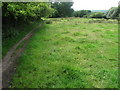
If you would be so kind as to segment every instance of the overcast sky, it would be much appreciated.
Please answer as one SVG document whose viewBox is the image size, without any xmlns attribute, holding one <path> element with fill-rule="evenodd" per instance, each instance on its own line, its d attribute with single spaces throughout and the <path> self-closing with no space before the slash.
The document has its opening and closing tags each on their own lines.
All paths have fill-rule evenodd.
<svg viewBox="0 0 120 90">
<path fill-rule="evenodd" d="M 87 10 L 107 10 L 111 8 L 112 7 L 117 7 L 118 5 L 118 3 L 120 0 L 73 0 L 74 3 L 72 7 L 74 10 L 84 10 L 82 9 Z"/>
</svg>

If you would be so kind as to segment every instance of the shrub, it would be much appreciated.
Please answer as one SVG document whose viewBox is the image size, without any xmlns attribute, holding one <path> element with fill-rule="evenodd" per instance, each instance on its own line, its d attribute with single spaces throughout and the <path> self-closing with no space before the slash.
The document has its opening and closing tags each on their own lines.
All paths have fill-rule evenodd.
<svg viewBox="0 0 120 90">
<path fill-rule="evenodd" d="M 52 22 L 53 21 L 49 20 L 44 21 L 47 23 L 45 24 L 52 24 Z"/>
<path fill-rule="evenodd" d="M 93 18 L 104 18 L 105 16 L 105 14 L 101 12 L 95 12 L 93 13 L 88 17 Z"/>
<path fill-rule="evenodd" d="M 74 11 L 73 16 L 78 17 L 85 17 L 91 13 L 91 11 L 89 10 L 82 10 L 78 11 Z"/>
</svg>

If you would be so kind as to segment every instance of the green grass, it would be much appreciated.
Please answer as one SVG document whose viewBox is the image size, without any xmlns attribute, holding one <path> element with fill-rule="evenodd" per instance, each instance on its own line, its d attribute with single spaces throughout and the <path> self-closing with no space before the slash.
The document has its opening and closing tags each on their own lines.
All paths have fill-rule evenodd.
<svg viewBox="0 0 120 90">
<path fill-rule="evenodd" d="M 14 45 L 19 41 L 29 32 L 39 24 L 40 23 L 36 22 L 31 24 L 26 25 L 25 23 L 25 25 L 21 27 L 21 26 L 16 28 L 12 27 L 10 28 L 13 29 L 18 32 L 18 36 L 17 34 L 16 37 L 13 37 L 2 40 L 2 56 L 3 58 L 10 49 L 10 47 L 11 49 L 13 45 Z"/>
<path fill-rule="evenodd" d="M 68 18 L 66 19 L 62 18 L 64 19 L 51 19 L 53 20 L 52 24 L 48 24 L 43 27 L 36 32 L 36 33 L 31 39 L 31 41 L 24 52 L 20 58 L 19 63 L 19 65 L 11 83 L 11 88 L 117 88 L 118 86 L 118 35 L 117 24 L 107 22 L 107 21 L 100 23 L 95 22 L 89 23 L 89 21 L 93 19 Z"/>
</svg>

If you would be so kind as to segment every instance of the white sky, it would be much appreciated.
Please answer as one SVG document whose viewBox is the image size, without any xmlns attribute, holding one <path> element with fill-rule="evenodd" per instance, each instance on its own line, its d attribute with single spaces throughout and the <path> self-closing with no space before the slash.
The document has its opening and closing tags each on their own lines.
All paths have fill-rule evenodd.
<svg viewBox="0 0 120 90">
<path fill-rule="evenodd" d="M 74 3 L 72 7 L 74 10 L 84 10 L 82 9 L 87 10 L 107 10 L 111 8 L 112 7 L 117 7 L 118 5 L 118 3 L 120 0 L 73 0 Z"/>
</svg>

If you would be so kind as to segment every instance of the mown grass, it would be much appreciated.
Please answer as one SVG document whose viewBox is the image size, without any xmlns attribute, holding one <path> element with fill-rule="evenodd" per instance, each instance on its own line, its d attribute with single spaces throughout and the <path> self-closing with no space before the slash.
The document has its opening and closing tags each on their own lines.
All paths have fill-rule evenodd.
<svg viewBox="0 0 120 90">
<path fill-rule="evenodd" d="M 12 88 L 117 88 L 118 86 L 118 39 L 117 22 L 116 24 L 105 21 L 105 22 L 101 20 L 101 22 L 88 22 L 93 19 L 68 18 L 66 19 L 62 18 L 64 19 L 52 19 L 52 24 L 48 24 L 43 27 L 40 29 L 38 29 L 38 31 L 31 39 L 31 41 L 28 46 L 27 46 L 25 51 L 20 58 L 16 73 L 14 76 L 10 86 Z"/>
</svg>

